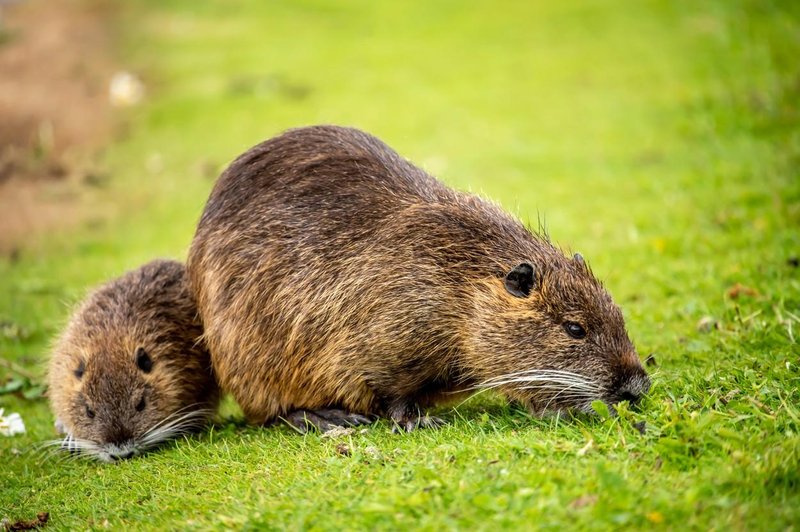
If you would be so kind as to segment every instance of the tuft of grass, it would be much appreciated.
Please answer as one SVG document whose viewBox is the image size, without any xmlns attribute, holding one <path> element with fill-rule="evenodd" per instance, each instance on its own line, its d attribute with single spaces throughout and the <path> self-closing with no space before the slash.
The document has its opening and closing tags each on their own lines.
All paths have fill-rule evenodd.
<svg viewBox="0 0 800 532">
<path fill-rule="evenodd" d="M 157 256 L 183 257 L 216 172 L 245 148 L 286 128 L 313 123 L 340 123 L 366 128 L 455 187 L 486 193 L 529 222 L 543 218 L 554 241 L 584 254 L 625 311 L 631 335 L 643 357 L 652 354 L 654 386 L 641 409 L 593 419 L 532 419 L 488 393 L 438 413 L 451 423 L 441 429 L 394 436 L 383 422 L 338 439 L 298 435 L 285 427 L 247 428 L 229 401 L 218 424 L 205 433 L 168 444 L 159 452 L 112 466 L 48 457 L 36 451 L 37 443 L 55 437 L 46 401 L 12 392 L 0 395 L 0 408 L 22 413 L 29 433 L 0 440 L 0 518 L 29 519 L 46 510 L 57 528 L 397 529 L 538 528 L 791 529 L 800 521 L 800 267 L 800 122 L 799 10 L 795 3 L 760 0 L 712 0 L 704 3 L 555 1 L 506 5 L 483 1 L 467 3 L 284 2 L 142 1 L 125 13 L 122 56 L 147 80 L 149 101 L 127 116 L 130 134 L 108 146 L 106 162 L 111 177 L 103 195 L 121 213 L 112 221 L 29 243 L 16 262 L 0 258 L 0 356 L 15 365 L 0 365 L 0 378 L 41 376 L 49 345 L 73 305 L 91 286 Z"/>
</svg>

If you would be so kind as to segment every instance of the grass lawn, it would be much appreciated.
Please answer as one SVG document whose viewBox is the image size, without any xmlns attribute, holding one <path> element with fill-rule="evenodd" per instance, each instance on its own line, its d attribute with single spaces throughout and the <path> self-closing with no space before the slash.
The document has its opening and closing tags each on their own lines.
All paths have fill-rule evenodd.
<svg viewBox="0 0 800 532">
<path fill-rule="evenodd" d="M 297 435 L 286 427 L 245 427 L 234 404 L 226 402 L 221 421 L 205 434 L 168 444 L 162 451 L 115 465 L 47 458 L 34 450 L 37 443 L 55 437 L 47 401 L 0 394 L 0 408 L 21 414 L 29 430 L 24 436 L 0 437 L 0 518 L 27 519 L 47 510 L 56 529 L 94 528 L 457 529 L 539 528 L 796 529 L 800 520 L 800 123 L 800 3 L 786 1 L 726 0 L 699 2 L 620 1 L 464 2 L 295 2 L 153 0 L 134 3 L 119 20 L 122 62 L 144 76 L 148 89 L 146 104 L 123 113 L 128 135 L 109 142 L 104 161 L 112 178 L 102 196 L 116 216 L 29 243 L 17 259 L 0 258 L 0 356 L 39 376 L 52 339 L 87 288 L 157 256 L 184 257 L 214 177 L 227 162 L 253 144 L 292 126 L 334 122 L 367 129 L 453 186 L 486 194 L 534 225 L 543 217 L 554 241 L 585 256 L 625 312 L 630 333 L 643 358 L 652 353 L 654 385 L 641 410 L 593 420 L 534 419 L 484 394 L 439 413 L 451 423 L 443 429 L 394 436 L 385 421 L 340 439 Z M 17 374 L 0 366 L 0 382 Z"/>
</svg>

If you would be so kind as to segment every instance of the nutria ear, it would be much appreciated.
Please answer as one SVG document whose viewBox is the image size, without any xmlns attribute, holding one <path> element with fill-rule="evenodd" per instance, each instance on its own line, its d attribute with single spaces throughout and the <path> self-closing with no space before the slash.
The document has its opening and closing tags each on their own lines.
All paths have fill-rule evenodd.
<svg viewBox="0 0 800 532">
<path fill-rule="evenodd" d="M 520 263 L 506 275 L 504 284 L 508 292 L 517 297 L 525 297 L 529 295 L 534 285 L 535 277 L 535 271 L 533 266 L 528 263 Z"/>
<path fill-rule="evenodd" d="M 139 369 L 145 373 L 149 373 L 151 370 L 153 365 L 152 360 L 146 351 L 143 347 L 138 347 L 135 354 L 136 358 L 136 363 Z"/>
<path fill-rule="evenodd" d="M 575 253 L 573 258 L 574 258 L 575 261 L 579 263 L 584 263 L 584 259 L 582 255 L 579 253 Z"/>
</svg>

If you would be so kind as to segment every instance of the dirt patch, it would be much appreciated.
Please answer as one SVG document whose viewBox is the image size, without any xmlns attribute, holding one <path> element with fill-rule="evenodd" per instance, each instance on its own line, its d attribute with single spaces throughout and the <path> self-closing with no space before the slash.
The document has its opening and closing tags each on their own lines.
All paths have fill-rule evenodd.
<svg viewBox="0 0 800 532">
<path fill-rule="evenodd" d="M 108 0 L 0 0 L 0 144 L 0 253 L 9 254 L 22 242 L 51 229 L 67 227 L 81 221 L 83 210 L 79 206 L 88 173 L 97 174 L 92 168 L 93 150 L 101 146 L 111 132 L 111 110 L 108 98 L 108 81 L 115 70 L 112 59 L 111 6 Z"/>
<path fill-rule="evenodd" d="M 49 512 L 40 512 L 35 519 L 29 520 L 21 520 L 11 523 L 13 522 L 2 523 L 3 527 L 3 530 L 13 531 L 34 530 L 44 527 L 49 520 Z"/>
</svg>

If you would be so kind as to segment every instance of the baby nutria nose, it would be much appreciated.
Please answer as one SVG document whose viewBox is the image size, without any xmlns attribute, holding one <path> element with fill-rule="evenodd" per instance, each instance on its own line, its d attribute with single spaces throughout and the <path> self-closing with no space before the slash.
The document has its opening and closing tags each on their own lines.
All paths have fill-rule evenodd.
<svg viewBox="0 0 800 532">
<path fill-rule="evenodd" d="M 119 445 L 127 443 L 133 439 L 133 434 L 126 428 L 117 425 L 113 425 L 105 431 L 104 440 L 109 443 Z"/>
</svg>

